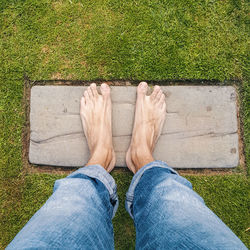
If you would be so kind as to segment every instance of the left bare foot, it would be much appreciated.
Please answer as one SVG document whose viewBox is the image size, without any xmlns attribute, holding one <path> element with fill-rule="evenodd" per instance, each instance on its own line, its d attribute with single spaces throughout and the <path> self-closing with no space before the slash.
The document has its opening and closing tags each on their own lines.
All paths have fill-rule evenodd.
<svg viewBox="0 0 250 250">
<path fill-rule="evenodd" d="M 111 107 L 110 88 L 108 85 L 103 83 L 100 88 L 101 92 L 101 96 L 97 91 L 96 84 L 92 83 L 87 89 L 84 93 L 84 95 L 81 100 L 80 114 L 85 135 L 86 136 L 90 152 L 90 159 L 86 165 L 91 165 L 98 164 L 105 168 L 109 172 L 114 168 L 115 162 L 115 153 L 113 148 L 112 137 L 111 112 L 112 113 Z"/>
</svg>

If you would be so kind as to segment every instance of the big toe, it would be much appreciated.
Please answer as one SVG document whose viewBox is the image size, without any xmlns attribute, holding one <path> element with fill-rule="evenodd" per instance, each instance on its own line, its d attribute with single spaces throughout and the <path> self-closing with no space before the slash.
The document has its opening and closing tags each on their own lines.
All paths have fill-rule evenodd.
<svg viewBox="0 0 250 250">
<path fill-rule="evenodd" d="M 103 96 L 104 97 L 109 97 L 110 95 L 110 88 L 106 83 L 102 83 L 100 89 Z"/>
<path fill-rule="evenodd" d="M 137 89 L 137 93 L 140 95 L 146 95 L 148 88 L 148 84 L 146 82 L 142 82 L 138 85 Z"/>
</svg>

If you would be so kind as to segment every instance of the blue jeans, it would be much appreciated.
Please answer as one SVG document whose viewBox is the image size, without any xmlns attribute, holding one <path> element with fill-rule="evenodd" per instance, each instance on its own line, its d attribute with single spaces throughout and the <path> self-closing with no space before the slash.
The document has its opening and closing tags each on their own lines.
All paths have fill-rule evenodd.
<svg viewBox="0 0 250 250">
<path fill-rule="evenodd" d="M 136 249 L 227 249 L 247 249 L 237 237 L 204 203 L 203 199 L 193 191 L 191 183 L 161 161 L 154 161 L 141 168 L 134 176 L 126 196 L 126 209 L 134 220 L 136 231 Z M 118 207 L 118 201 L 115 182 L 111 175 L 98 165 L 94 165 L 79 169 L 68 176 L 55 182 L 53 193 L 46 203 L 35 214 L 8 246 L 7 249 L 114 249 L 114 242 L 112 220 Z"/>
</svg>

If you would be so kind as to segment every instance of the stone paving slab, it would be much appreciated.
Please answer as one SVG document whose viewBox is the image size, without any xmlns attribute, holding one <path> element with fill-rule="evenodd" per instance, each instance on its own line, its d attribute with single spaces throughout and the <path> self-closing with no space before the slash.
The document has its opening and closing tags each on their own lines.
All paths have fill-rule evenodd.
<svg viewBox="0 0 250 250">
<path fill-rule="evenodd" d="M 166 95 L 167 109 L 166 118 L 162 133 L 155 150 L 154 155 L 155 159 L 166 161 L 171 166 L 175 168 L 229 168 L 236 167 L 239 161 L 237 123 L 236 91 L 233 87 L 205 86 L 161 86 Z M 88 148 L 83 131 L 79 114 L 80 98 L 86 88 L 82 86 L 35 86 L 31 88 L 30 119 L 30 138 L 29 161 L 34 164 L 42 164 L 47 165 L 81 167 L 87 162 L 89 155 Z M 112 86 L 111 94 L 113 106 L 113 140 L 117 158 L 116 166 L 125 166 L 125 153 L 129 145 L 130 141 L 133 122 L 136 96 L 136 86 Z"/>
</svg>

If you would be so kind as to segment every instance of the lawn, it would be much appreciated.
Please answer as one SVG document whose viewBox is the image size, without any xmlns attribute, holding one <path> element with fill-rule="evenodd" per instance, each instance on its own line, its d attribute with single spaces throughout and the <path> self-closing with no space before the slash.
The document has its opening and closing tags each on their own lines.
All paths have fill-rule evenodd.
<svg viewBox="0 0 250 250">
<path fill-rule="evenodd" d="M 244 130 L 246 164 L 242 168 L 249 169 L 250 161 L 250 117 L 249 113 L 250 89 L 248 79 L 247 42 L 248 38 L 247 21 L 249 9 L 247 1 L 233 0 L 182 0 L 178 1 L 168 0 L 129 0 L 125 1 L 117 0 L 70 0 L 66 1 L 36 0 L 2 0 L 0 4 L 0 34 L 0 57 L 1 61 L 0 76 L 0 146 L 0 249 L 4 248 L 35 212 L 51 194 L 54 181 L 64 175 L 48 174 L 32 174 L 25 171 L 22 161 L 22 132 L 25 120 L 23 103 L 24 75 L 34 80 L 51 79 L 75 79 L 88 80 L 101 79 L 105 80 L 120 79 L 149 80 L 182 79 L 215 79 L 228 84 L 233 80 L 239 80 L 241 112 Z M 229 175 L 211 176 L 186 176 L 193 184 L 194 188 L 204 199 L 207 205 L 250 247 L 249 226 L 249 178 L 244 170 Z M 135 243 L 135 233 L 132 221 L 123 207 L 125 194 L 132 176 L 128 171 L 115 170 L 112 174 L 117 182 L 120 201 L 120 207 L 114 220 L 115 244 L 117 249 L 132 249 Z"/>
</svg>

